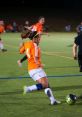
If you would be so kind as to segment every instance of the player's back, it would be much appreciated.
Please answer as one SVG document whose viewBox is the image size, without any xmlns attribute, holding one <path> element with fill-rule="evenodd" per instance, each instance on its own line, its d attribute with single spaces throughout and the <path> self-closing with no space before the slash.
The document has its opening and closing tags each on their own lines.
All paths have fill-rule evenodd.
<svg viewBox="0 0 82 117">
<path fill-rule="evenodd" d="M 38 22 L 39 23 L 37 23 L 33 25 L 33 29 L 31 30 L 36 31 L 39 33 L 42 33 L 43 29 L 43 25 L 42 24 Z"/>
<path fill-rule="evenodd" d="M 28 70 L 36 69 L 41 66 L 40 55 L 40 48 L 35 44 L 37 43 L 34 43 L 31 41 L 27 42 L 25 42 L 24 45 L 25 52 L 27 56 L 28 60 Z"/>
</svg>

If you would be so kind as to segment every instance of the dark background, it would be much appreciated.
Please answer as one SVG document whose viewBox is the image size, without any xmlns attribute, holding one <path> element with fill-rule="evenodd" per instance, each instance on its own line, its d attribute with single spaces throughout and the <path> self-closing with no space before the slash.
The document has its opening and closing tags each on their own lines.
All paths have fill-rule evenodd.
<svg viewBox="0 0 82 117">
<path fill-rule="evenodd" d="M 27 20 L 29 20 L 31 24 L 37 21 L 39 16 L 44 16 L 46 19 L 46 24 L 48 24 L 51 29 L 57 31 L 61 31 L 65 25 L 71 24 L 74 31 L 75 29 L 75 27 L 81 22 L 82 18 L 82 1 L 80 0 L 10 0 L 12 1 L 8 0 L 3 0 L 1 1 L 0 2 L 0 19 L 4 19 L 6 23 L 7 22 L 11 22 L 12 20 L 16 20 L 19 24 L 22 23 L 23 23 Z"/>
<path fill-rule="evenodd" d="M 64 8 L 68 7 L 69 9 L 69 7 L 73 8 L 77 8 L 80 7 L 81 9 L 82 1 L 80 0 L 4 0 L 0 1 L 0 6 L 8 5 L 15 6 L 23 6 L 32 7 L 30 8 L 35 7 L 39 7 L 37 8 L 42 7 L 49 7 L 60 8 Z"/>
</svg>

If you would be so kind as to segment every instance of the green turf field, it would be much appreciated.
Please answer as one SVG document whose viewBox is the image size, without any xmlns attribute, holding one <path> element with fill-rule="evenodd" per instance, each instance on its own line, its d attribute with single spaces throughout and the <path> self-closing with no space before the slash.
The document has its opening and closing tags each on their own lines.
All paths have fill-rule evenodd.
<svg viewBox="0 0 82 117">
<path fill-rule="evenodd" d="M 30 85 L 35 84 L 35 82 L 29 78 L 25 78 L 29 76 L 27 72 L 27 64 L 26 60 L 23 64 L 22 68 L 19 68 L 17 64 L 17 60 L 23 56 L 19 54 L 19 44 L 21 41 L 20 37 L 20 33 L 6 33 L 2 36 L 4 43 L 5 47 L 8 51 L 4 53 L 0 52 L 0 117 L 81 117 L 82 115 L 82 100 L 78 100 L 75 105 L 69 106 L 71 105 L 66 104 L 65 99 L 66 95 L 70 93 L 74 93 L 74 94 L 78 95 L 82 94 L 82 76 L 78 75 L 82 75 L 79 71 L 77 61 L 74 61 L 72 57 L 72 46 L 74 38 L 77 35 L 74 33 L 50 33 L 50 35 L 49 36 L 43 35 L 40 46 L 42 50 L 42 61 L 45 65 L 44 69 L 49 77 L 49 81 L 54 94 L 56 98 L 62 102 L 60 105 L 51 106 L 49 100 L 43 91 L 37 92 L 38 91 L 26 94 L 28 95 L 23 96 L 22 94 L 24 85 Z M 22 78 L 19 77 L 21 76 Z"/>
</svg>

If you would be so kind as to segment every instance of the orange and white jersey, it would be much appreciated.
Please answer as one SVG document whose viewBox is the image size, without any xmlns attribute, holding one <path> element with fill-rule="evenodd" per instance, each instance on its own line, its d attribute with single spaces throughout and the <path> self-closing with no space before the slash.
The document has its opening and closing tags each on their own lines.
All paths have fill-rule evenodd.
<svg viewBox="0 0 82 117">
<path fill-rule="evenodd" d="M 29 71 L 34 69 L 41 68 L 41 58 L 40 60 L 41 56 L 40 58 L 41 54 L 40 49 L 37 45 L 38 44 L 31 42 L 33 41 L 28 41 L 30 42 L 25 42 L 20 49 L 20 53 L 23 54 L 25 51 L 26 56 L 27 54 L 28 62 L 28 69 Z"/>
<path fill-rule="evenodd" d="M 43 24 L 39 23 L 35 23 L 37 24 L 32 25 L 32 31 L 37 31 L 40 35 L 43 31 Z"/>
</svg>

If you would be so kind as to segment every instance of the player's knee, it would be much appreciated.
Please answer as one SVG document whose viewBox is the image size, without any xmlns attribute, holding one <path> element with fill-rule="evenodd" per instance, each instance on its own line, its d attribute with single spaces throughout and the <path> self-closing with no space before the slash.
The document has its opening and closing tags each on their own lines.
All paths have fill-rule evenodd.
<svg viewBox="0 0 82 117">
<path fill-rule="evenodd" d="M 40 83 L 36 84 L 38 90 L 43 90 L 41 89 L 49 88 L 49 84 L 45 83 Z"/>
<path fill-rule="evenodd" d="M 42 84 L 44 89 L 47 88 L 49 88 L 49 84 L 48 83 L 44 83 Z"/>
<path fill-rule="evenodd" d="M 37 83 L 39 84 L 36 84 L 37 90 L 39 90 L 43 89 L 43 85 L 41 83 Z"/>
</svg>

